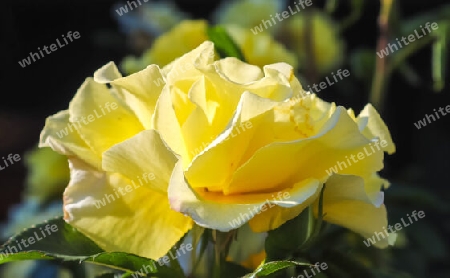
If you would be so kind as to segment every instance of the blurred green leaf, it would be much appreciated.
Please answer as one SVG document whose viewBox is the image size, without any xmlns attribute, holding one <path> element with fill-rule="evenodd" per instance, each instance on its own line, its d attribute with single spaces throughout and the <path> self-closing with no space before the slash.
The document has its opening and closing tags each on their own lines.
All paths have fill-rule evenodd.
<svg viewBox="0 0 450 278">
<path fill-rule="evenodd" d="M 115 273 L 104 273 L 96 276 L 94 277 L 96 278 L 113 278 L 124 277 Z"/>
<path fill-rule="evenodd" d="M 395 70 L 403 64 L 410 56 L 414 54 L 418 51 L 432 43 L 434 39 L 434 37 L 430 35 L 426 36 L 425 36 L 420 40 L 419 40 L 414 43 L 409 43 L 408 45 L 404 45 L 403 47 L 391 54 L 392 55 L 392 59 L 387 70 L 388 75 L 392 74 L 394 70 Z M 394 44 L 394 42 L 390 43 Z"/>
<path fill-rule="evenodd" d="M 400 65 L 398 69 L 400 74 L 405 78 L 406 82 L 412 86 L 418 86 L 420 85 L 422 81 L 421 78 L 417 72 L 408 62 L 409 61 L 406 61 Z"/>
<path fill-rule="evenodd" d="M 223 268 L 221 268 L 221 277 L 241 277 L 245 275 L 250 271 L 252 270 L 247 269 L 244 267 L 236 263 L 227 261 L 225 263 Z"/>
<path fill-rule="evenodd" d="M 396 21 L 397 25 L 390 29 L 394 31 L 390 43 L 395 44 L 395 38 L 401 39 L 402 37 L 414 34 L 415 30 L 420 31 L 422 25 L 428 22 L 432 23 L 438 21 L 443 21 L 450 18 L 450 5 L 444 5 L 437 9 L 423 13 L 408 19 L 399 19 Z M 411 83 L 412 72 L 411 68 L 405 68 L 405 62 L 409 57 L 428 45 L 434 42 L 438 33 L 440 32 L 441 26 L 439 24 L 439 29 L 433 31 L 414 43 L 409 43 L 408 45 L 404 45 L 397 51 L 393 54 L 392 60 L 389 64 L 386 73 L 388 76 L 392 74 L 392 72 L 399 68 Z M 440 46 L 437 42 L 433 45 L 433 78 L 435 82 L 435 89 L 439 89 L 444 84 L 440 82 L 444 77 L 443 72 L 445 65 L 441 63 L 445 49 L 445 45 Z"/>
<path fill-rule="evenodd" d="M 365 49 L 357 49 L 352 53 L 350 57 L 350 61 L 351 71 L 355 76 L 366 84 L 370 84 L 374 72 L 375 64 L 375 57 L 372 49 L 368 49 L 364 48 Z"/>
<path fill-rule="evenodd" d="M 423 254 L 430 258 L 434 260 L 443 260 L 448 257 L 449 252 L 448 252 L 446 244 L 446 239 L 442 237 L 435 227 L 428 222 L 423 220 L 415 222 L 409 227 L 405 228 L 406 233 L 412 238 L 414 242 L 416 242 Z"/>
<path fill-rule="evenodd" d="M 240 48 L 228 34 L 224 27 L 220 26 L 216 26 L 212 27 L 207 27 L 207 35 L 210 41 L 212 41 L 216 50 L 221 58 L 230 57 L 234 57 L 239 59 L 245 62 L 244 56 Z"/>
<path fill-rule="evenodd" d="M 395 35 L 406 36 L 413 33 L 415 29 L 421 28 L 420 26 L 427 22 L 437 22 L 443 20 L 448 20 L 450 17 L 450 4 L 445 4 L 440 7 L 420 13 L 416 16 L 402 20 L 400 27 L 399 34 Z"/>
<path fill-rule="evenodd" d="M 420 207 L 423 208 L 428 208 L 439 212 L 446 213 L 450 212 L 450 205 L 439 198 L 439 197 L 428 190 L 420 187 L 409 184 L 393 183 L 389 188 L 386 195 L 386 204 L 401 205 L 408 206 L 414 208 Z"/>
<path fill-rule="evenodd" d="M 259 267 L 252 273 L 246 275 L 245 278 L 251 278 L 262 277 L 267 276 L 278 271 L 294 266 L 313 266 L 309 263 L 300 262 L 292 261 L 272 261 L 274 262 L 269 262 L 264 264 Z"/>
<path fill-rule="evenodd" d="M 434 84 L 434 91 L 442 91 L 445 83 L 444 79 L 446 74 L 447 57 L 448 51 L 448 46 L 450 26 L 450 20 L 445 22 L 441 22 L 438 24 L 439 28 L 435 30 L 437 39 L 433 44 L 432 55 L 432 73 Z"/>
</svg>

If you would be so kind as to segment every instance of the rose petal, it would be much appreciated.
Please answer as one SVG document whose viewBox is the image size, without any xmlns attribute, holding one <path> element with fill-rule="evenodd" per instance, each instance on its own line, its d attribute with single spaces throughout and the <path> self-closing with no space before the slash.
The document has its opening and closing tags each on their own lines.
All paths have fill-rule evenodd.
<svg viewBox="0 0 450 278">
<path fill-rule="evenodd" d="M 364 181 L 361 177 L 353 176 L 334 175 L 328 180 L 324 194 L 323 205 L 324 220 L 350 229 L 360 234 L 365 238 L 374 236 L 374 232 L 382 232 L 387 225 L 387 213 L 384 205 L 377 207 L 371 202 L 364 189 Z M 375 246 L 383 248 L 389 244 L 387 236 L 376 243 Z M 318 212 L 317 208 L 319 204 L 314 205 L 316 216 Z"/>
<path fill-rule="evenodd" d="M 158 133 L 154 130 L 147 130 L 141 132 L 135 136 L 116 145 L 103 153 L 103 169 L 110 172 L 119 173 L 138 183 L 138 179 L 143 178 L 145 173 L 147 179 L 145 184 L 154 190 L 156 190 L 163 194 L 167 192 L 168 182 L 177 159 L 173 153 L 168 148 L 161 139 Z"/>
<path fill-rule="evenodd" d="M 98 155 L 100 155 L 111 146 L 135 135 L 144 128 L 128 107 L 123 107 L 120 103 L 110 92 L 106 85 L 97 83 L 91 78 L 87 78 L 78 91 L 69 106 L 70 118 L 70 122 L 76 122 L 75 126 L 80 136 L 93 151 Z"/>
<path fill-rule="evenodd" d="M 175 211 L 170 209 L 166 196 L 143 186 L 137 188 L 124 178 L 117 174 L 111 175 L 97 171 L 77 159 L 70 159 L 72 180 L 64 193 L 64 200 L 65 220 L 91 239 L 107 252 L 126 252 L 150 258 L 155 260 L 165 255 L 170 249 L 192 226 L 192 220 Z M 124 190 L 128 186 L 132 187 L 132 191 Z M 100 202 L 105 203 L 104 207 Z"/>
</svg>

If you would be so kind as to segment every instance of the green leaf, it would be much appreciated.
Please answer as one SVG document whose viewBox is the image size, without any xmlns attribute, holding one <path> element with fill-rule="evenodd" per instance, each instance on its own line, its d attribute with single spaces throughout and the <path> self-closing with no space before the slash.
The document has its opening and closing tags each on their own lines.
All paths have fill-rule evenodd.
<svg viewBox="0 0 450 278">
<path fill-rule="evenodd" d="M 48 259 L 52 257 L 62 259 L 93 255 L 104 251 L 91 240 L 79 232 L 74 228 L 65 222 L 61 216 L 28 229 L 12 237 L 4 244 L 0 250 L 0 264 L 10 261 L 32 259 Z M 41 251 L 37 253 L 28 251 Z"/>
<path fill-rule="evenodd" d="M 178 272 L 153 260 L 122 252 L 105 252 L 92 241 L 67 223 L 61 217 L 44 222 L 34 227 L 26 230 L 11 238 L 7 241 L 0 251 L 0 264 L 8 262 L 26 260 L 49 260 L 54 259 L 65 262 L 86 262 L 98 264 L 125 271 L 131 272 L 140 271 L 146 273 L 153 273 L 155 277 L 182 277 Z M 34 244 L 29 244 L 26 242 L 32 242 L 34 238 Z"/>
<path fill-rule="evenodd" d="M 239 59 L 245 62 L 244 56 L 240 48 L 230 36 L 227 32 L 224 27 L 220 26 L 213 27 L 207 27 L 207 35 L 209 38 L 209 40 L 213 42 L 216 50 L 221 58 L 230 57 L 234 57 Z"/>
<path fill-rule="evenodd" d="M 133 277 L 134 278 L 132 275 L 133 273 L 128 272 L 123 274 L 122 275 L 120 278 L 128 278 Z"/>
<path fill-rule="evenodd" d="M 321 190 L 320 197 L 319 195 L 318 212 L 318 217 L 315 221 L 314 225 L 313 226 L 314 228 L 312 233 L 305 243 L 300 246 L 301 251 L 302 250 L 306 250 L 312 246 L 316 241 L 320 235 L 320 234 L 324 229 L 323 223 L 323 219 L 325 215 L 323 212 L 323 199 L 324 193 L 326 186 L 326 184 L 324 184 Z"/>
<path fill-rule="evenodd" d="M 269 262 L 259 267 L 252 273 L 246 275 L 245 278 L 251 278 L 262 277 L 267 276 L 271 274 L 289 267 L 296 266 L 312 266 L 311 264 L 307 263 L 292 261 L 272 261 L 274 262 Z"/>
<path fill-rule="evenodd" d="M 375 55 L 373 55 L 373 49 L 361 48 L 352 52 L 350 59 L 350 64 L 352 71 L 358 79 L 362 80 L 367 84 L 369 84 L 373 75 L 375 66 Z"/>
<path fill-rule="evenodd" d="M 181 274 L 174 270 L 163 264 L 162 266 L 157 262 L 151 259 L 146 258 L 131 254 L 127 253 L 119 252 L 105 252 L 99 254 L 87 257 L 81 260 L 83 261 L 118 269 L 125 271 L 135 272 L 145 274 L 153 273 L 157 277 L 183 277 Z"/>
<path fill-rule="evenodd" d="M 306 209 L 296 217 L 288 221 L 275 230 L 269 231 L 265 242 L 266 260 L 269 261 L 289 258 L 296 251 L 300 249 L 305 250 L 313 244 L 319 235 L 322 229 L 323 215 L 323 195 L 325 188 L 324 184 L 319 199 L 318 218 L 314 220 L 313 209 L 311 206 Z M 289 237 L 289 241 L 285 240 Z"/>
<path fill-rule="evenodd" d="M 312 232 L 311 221 L 312 215 L 311 210 L 309 207 L 293 219 L 288 221 L 275 230 L 269 231 L 265 243 L 265 248 L 267 260 L 268 261 L 283 259 L 288 258 L 294 252 L 308 239 Z M 289 237 L 289 241 L 285 239 Z"/>
</svg>

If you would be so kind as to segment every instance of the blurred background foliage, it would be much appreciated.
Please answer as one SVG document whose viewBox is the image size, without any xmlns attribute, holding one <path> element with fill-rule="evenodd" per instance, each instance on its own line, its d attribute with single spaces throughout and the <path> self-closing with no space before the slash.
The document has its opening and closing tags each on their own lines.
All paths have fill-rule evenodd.
<svg viewBox="0 0 450 278">
<path fill-rule="evenodd" d="M 0 53 L 2 62 L 2 97 L 0 103 L 0 157 L 18 153 L 22 158 L 19 164 L 10 166 L 0 172 L 1 193 L 0 214 L 2 241 L 26 227 L 62 213 L 61 195 L 69 177 L 67 160 L 48 149 L 36 150 L 35 146 L 47 116 L 65 108 L 83 80 L 108 61 L 115 61 L 125 73 L 131 73 L 151 63 L 164 64 L 195 47 L 206 38 L 205 25 L 223 24 L 251 62 L 262 65 L 281 58 L 296 65 L 304 87 L 323 81 L 338 69 L 349 69 L 351 76 L 317 93 L 321 98 L 352 108 L 358 112 L 368 101 L 375 105 L 390 129 L 398 151 L 385 159 L 385 168 L 380 174 L 393 183 L 384 195 L 390 223 L 396 223 L 414 210 L 423 210 L 427 217 L 400 231 L 395 247 L 384 250 L 366 247 L 359 236 L 337 227 L 329 227 L 315 248 L 311 259 L 328 262 L 339 275 L 333 277 L 450 277 L 450 220 L 450 190 L 448 186 L 450 178 L 450 115 L 419 129 L 413 124 L 436 109 L 450 105 L 449 73 L 450 5 L 447 0 L 313 0 L 313 6 L 265 30 L 264 34 L 254 35 L 250 30 L 277 11 L 283 11 L 295 1 L 257 0 L 221 1 L 154 1 L 120 17 L 114 10 L 125 3 L 110 1 L 19 1 L 4 2 L 0 11 L 1 34 Z M 20 262 L 2 266 L 0 277 L 70 277 L 69 272 L 49 262 Z M 82 38 L 23 69 L 16 63 L 38 47 L 47 45 L 69 30 L 80 32 Z M 397 39 L 410 34 L 427 22 L 438 22 L 439 29 L 381 59 L 375 53 Z M 203 20 L 190 22 L 197 27 L 178 25 L 183 20 Z M 177 28 L 186 28 L 184 36 L 176 32 Z M 169 53 L 166 48 L 169 44 L 177 48 Z M 98 270 L 88 268 L 90 276 Z M 284 274 L 294 274 L 294 268 Z M 368 266 L 371 273 L 364 272 Z"/>
</svg>

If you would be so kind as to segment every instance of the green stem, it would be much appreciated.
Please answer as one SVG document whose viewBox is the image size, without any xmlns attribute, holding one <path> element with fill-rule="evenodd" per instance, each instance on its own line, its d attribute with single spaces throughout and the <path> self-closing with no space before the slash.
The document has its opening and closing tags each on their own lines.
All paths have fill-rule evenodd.
<svg viewBox="0 0 450 278">
<path fill-rule="evenodd" d="M 226 260 L 231 244 L 233 239 L 236 234 L 237 230 L 232 230 L 228 232 L 221 232 L 214 229 L 212 233 L 213 235 L 213 240 L 215 241 L 214 250 L 214 257 L 215 261 L 213 271 L 213 278 L 221 278 L 222 269 Z"/>
<path fill-rule="evenodd" d="M 372 83 L 372 87 L 369 101 L 376 107 L 381 115 L 383 108 L 383 106 L 385 91 L 387 75 L 387 66 L 388 59 L 384 58 L 384 59 L 381 58 L 376 60 L 376 66 Z M 381 0 L 381 10 L 379 18 L 379 23 L 380 35 L 377 43 L 377 47 L 376 51 L 379 52 L 387 47 L 389 38 L 389 21 L 392 13 L 392 9 L 395 0 Z"/>
<path fill-rule="evenodd" d="M 436 37 L 429 35 L 412 44 L 407 45 L 402 49 L 397 51 L 390 61 L 387 57 L 381 59 L 377 59 L 376 69 L 372 85 L 372 90 L 369 101 L 382 113 L 385 95 L 386 88 L 393 73 L 404 61 L 419 50 L 433 42 Z M 379 51 L 386 48 L 388 38 L 384 36 L 380 36 L 379 45 L 377 51 Z M 387 33 L 387 26 L 382 28 L 386 29 L 383 33 Z"/>
</svg>

